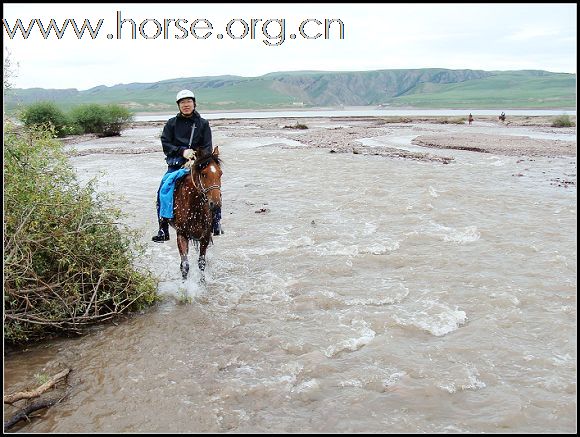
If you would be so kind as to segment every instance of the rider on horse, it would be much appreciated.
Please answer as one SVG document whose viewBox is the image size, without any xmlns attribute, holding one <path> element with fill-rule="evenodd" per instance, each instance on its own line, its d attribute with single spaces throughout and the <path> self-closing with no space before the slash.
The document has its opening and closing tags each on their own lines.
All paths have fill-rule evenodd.
<svg viewBox="0 0 580 437">
<path fill-rule="evenodd" d="M 180 112 L 174 117 L 168 120 L 161 135 L 161 141 L 168 168 L 166 174 L 178 171 L 187 160 L 193 159 L 196 153 L 198 158 L 211 155 L 213 147 L 211 131 L 208 121 L 202 118 L 196 110 L 196 100 L 193 92 L 187 89 L 177 92 L 176 101 Z M 153 242 L 163 242 L 169 240 L 169 219 L 160 216 L 160 200 L 158 189 L 157 196 L 157 212 L 159 227 L 158 234 L 152 237 Z M 219 235 L 223 233 L 220 223 L 221 217 L 221 208 L 217 208 L 213 216 L 213 235 Z"/>
</svg>

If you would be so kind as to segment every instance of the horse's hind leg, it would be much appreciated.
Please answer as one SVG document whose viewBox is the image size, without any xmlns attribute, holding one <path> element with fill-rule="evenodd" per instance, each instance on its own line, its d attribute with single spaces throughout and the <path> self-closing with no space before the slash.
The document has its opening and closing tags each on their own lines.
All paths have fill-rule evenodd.
<svg viewBox="0 0 580 437">
<path fill-rule="evenodd" d="M 177 242 L 178 248 L 181 258 L 180 269 L 182 274 L 182 278 L 185 279 L 187 278 L 189 270 L 188 253 L 188 239 L 179 233 L 177 236 Z"/>
</svg>

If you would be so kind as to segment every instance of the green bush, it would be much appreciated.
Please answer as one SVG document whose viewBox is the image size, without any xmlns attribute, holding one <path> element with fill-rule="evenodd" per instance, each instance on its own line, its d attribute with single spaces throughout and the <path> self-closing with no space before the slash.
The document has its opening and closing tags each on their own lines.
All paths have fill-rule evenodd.
<svg viewBox="0 0 580 437">
<path fill-rule="evenodd" d="M 66 115 L 53 102 L 43 101 L 26 106 L 19 115 L 19 119 L 28 127 L 41 126 L 52 127 L 56 136 L 62 137 L 69 134 L 70 124 Z"/>
<path fill-rule="evenodd" d="M 102 136 L 116 136 L 120 135 L 121 130 L 127 127 L 128 123 L 133 120 L 133 116 L 127 108 L 117 105 L 111 104 L 105 106 L 105 121 L 103 129 L 101 133 Z"/>
<path fill-rule="evenodd" d="M 74 170 L 69 165 L 61 143 L 53 139 L 50 131 L 41 128 L 23 129 L 5 123 L 4 155 L 4 340 L 13 344 L 24 343 L 62 334 L 81 334 L 89 325 L 116 317 L 120 314 L 146 307 L 156 300 L 156 283 L 151 273 L 137 270 L 134 263 L 144 247 L 138 245 L 136 232 L 119 223 L 122 214 L 119 209 L 110 207 L 112 203 L 106 196 L 96 193 L 94 180 L 84 186 L 78 184 Z"/>
<path fill-rule="evenodd" d="M 103 125 L 105 116 L 103 106 L 96 104 L 85 104 L 73 108 L 70 112 L 70 118 L 80 129 L 81 133 L 96 133 L 100 131 Z"/>
<path fill-rule="evenodd" d="M 300 123 L 297 121 L 295 125 L 287 125 L 282 128 L 293 129 L 308 129 L 308 126 L 304 124 Z"/>
<path fill-rule="evenodd" d="M 574 126 L 574 123 L 572 122 L 567 114 L 562 114 L 554 119 L 553 124 L 552 122 L 552 127 L 570 127 Z"/>
<path fill-rule="evenodd" d="M 70 117 L 73 122 L 78 126 L 83 133 L 95 133 L 99 136 L 118 136 L 121 132 L 133 118 L 132 114 L 125 108 L 121 106 L 112 104 L 103 106 L 98 104 L 86 104 L 75 107 L 71 110 Z"/>
</svg>

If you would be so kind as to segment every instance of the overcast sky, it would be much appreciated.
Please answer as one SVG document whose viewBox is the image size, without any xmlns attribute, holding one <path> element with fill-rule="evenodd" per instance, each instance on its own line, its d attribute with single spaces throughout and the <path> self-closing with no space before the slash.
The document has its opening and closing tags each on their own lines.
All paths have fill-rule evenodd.
<svg viewBox="0 0 580 437">
<path fill-rule="evenodd" d="M 434 68 L 496 70 L 540 69 L 555 72 L 576 73 L 576 4 L 329 4 L 306 3 L 284 4 L 65 4 L 13 4 L 3 4 L 4 57 L 8 51 L 12 63 L 18 63 L 12 83 L 16 88 L 75 88 L 82 90 L 101 85 L 137 82 L 151 82 L 180 77 L 235 75 L 250 77 L 277 71 L 313 70 L 336 71 L 359 71 L 408 68 Z M 47 29 L 52 18 L 61 30 L 66 21 L 67 26 L 59 39 L 54 29 L 43 39 L 39 24 Z M 73 23 L 80 29 L 86 19 L 97 32 L 92 39 L 87 27 L 81 39 L 75 35 Z M 27 39 L 15 28 L 18 19 L 29 33 Z M 335 19 L 330 25 L 325 39 L 325 20 Z M 118 16 L 124 23 L 118 33 Z"/>
</svg>

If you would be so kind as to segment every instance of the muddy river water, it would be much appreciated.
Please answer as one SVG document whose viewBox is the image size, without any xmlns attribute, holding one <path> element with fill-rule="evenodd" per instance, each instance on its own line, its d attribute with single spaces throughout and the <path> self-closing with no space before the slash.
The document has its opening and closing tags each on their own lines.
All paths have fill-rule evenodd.
<svg viewBox="0 0 580 437">
<path fill-rule="evenodd" d="M 456 150 L 438 151 L 455 159 L 448 164 L 343 153 L 316 148 L 282 148 L 300 143 L 292 135 L 231 137 L 228 129 L 215 128 L 214 138 L 223 159 L 223 224 L 225 231 L 208 250 L 207 283 L 201 286 L 194 262 L 189 280 L 181 281 L 174 231 L 169 242 L 157 245 L 149 240 L 156 231 L 154 195 L 165 169 L 162 152 L 126 154 L 92 153 L 70 159 L 83 182 L 103 171 L 99 188 L 120 194 L 129 225 L 141 231 L 147 250 L 140 262 L 160 277 L 159 290 L 164 299 L 153 308 L 113 325 L 95 328 L 85 337 L 52 341 L 4 356 L 5 394 L 13 384 L 70 366 L 70 396 L 25 426 L 21 431 L 76 433 L 98 432 L 381 433 L 568 433 L 576 431 L 577 336 L 577 205 L 576 186 L 559 186 L 561 179 L 576 180 L 576 157 L 516 157 Z M 129 131 L 115 142 L 137 139 L 154 147 L 158 144 L 159 126 Z M 394 132 L 391 146 L 410 147 L 411 133 Z M 78 144 L 78 149 L 100 147 L 97 140 Z M 389 138 L 359 139 L 371 145 Z"/>
</svg>

